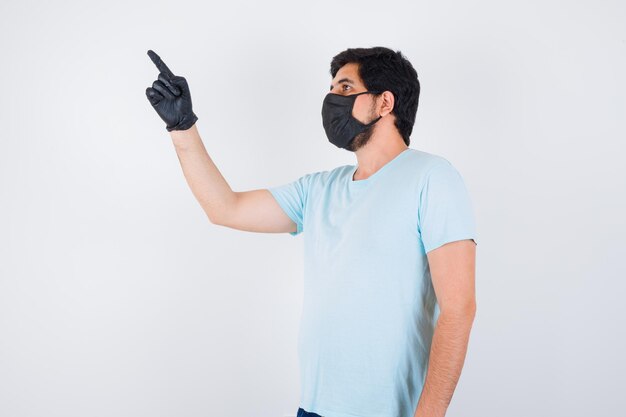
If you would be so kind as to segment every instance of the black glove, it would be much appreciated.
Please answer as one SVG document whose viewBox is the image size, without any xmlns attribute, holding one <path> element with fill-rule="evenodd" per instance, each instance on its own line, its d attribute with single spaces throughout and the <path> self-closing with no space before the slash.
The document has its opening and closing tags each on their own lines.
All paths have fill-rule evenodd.
<svg viewBox="0 0 626 417">
<path fill-rule="evenodd" d="M 192 112 L 192 104 L 190 92 L 186 79 L 180 76 L 175 76 L 157 54 L 151 50 L 148 50 L 148 54 L 160 72 L 158 78 L 151 86 L 146 89 L 146 96 L 158 114 L 166 124 L 166 130 L 171 132 L 173 130 L 186 130 L 192 127 L 199 118 Z"/>
</svg>

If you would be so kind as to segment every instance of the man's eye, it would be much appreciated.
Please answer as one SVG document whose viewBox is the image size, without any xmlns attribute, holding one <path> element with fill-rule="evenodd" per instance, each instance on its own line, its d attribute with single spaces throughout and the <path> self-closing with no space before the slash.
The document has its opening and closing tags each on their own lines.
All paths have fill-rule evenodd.
<svg viewBox="0 0 626 417">
<path fill-rule="evenodd" d="M 343 85 L 344 89 L 345 92 L 345 89 L 351 87 L 347 85 Z"/>
</svg>

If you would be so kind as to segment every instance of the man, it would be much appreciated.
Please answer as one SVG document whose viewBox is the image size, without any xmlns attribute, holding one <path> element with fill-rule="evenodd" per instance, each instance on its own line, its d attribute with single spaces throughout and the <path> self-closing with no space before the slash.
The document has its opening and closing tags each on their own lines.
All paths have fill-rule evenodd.
<svg viewBox="0 0 626 417">
<path fill-rule="evenodd" d="M 192 110 L 189 88 L 185 79 L 174 75 L 153 51 L 147 52 L 161 73 L 146 95 L 171 134 L 187 182 L 212 223 L 245 231 L 304 233 L 305 262 L 304 299 L 298 345 L 301 385 L 300 406 L 297 417 L 444 417 L 461 372 L 476 308 L 474 289 L 476 232 L 470 199 L 460 174 L 445 158 L 408 147 L 417 109 L 420 86 L 415 69 L 399 51 L 379 47 L 347 49 L 333 58 L 330 71 L 333 79 L 322 106 L 322 122 L 330 144 L 356 153 L 357 164 L 304 175 L 292 182 L 271 188 L 234 193 L 207 154 L 194 123 L 198 119 Z"/>
</svg>

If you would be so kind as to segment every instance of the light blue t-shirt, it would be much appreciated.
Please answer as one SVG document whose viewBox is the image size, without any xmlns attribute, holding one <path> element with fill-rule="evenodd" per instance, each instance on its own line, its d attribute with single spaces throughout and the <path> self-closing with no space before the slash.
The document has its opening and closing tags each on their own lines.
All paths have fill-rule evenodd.
<svg viewBox="0 0 626 417">
<path fill-rule="evenodd" d="M 471 200 L 459 172 L 445 158 L 419 150 L 408 148 L 366 179 L 353 181 L 356 165 L 344 165 L 331 170 L 307 174 L 292 182 L 269 189 L 282 209 L 297 225 L 297 231 L 289 233 L 295 237 L 304 231 L 304 297 L 298 340 L 301 390 L 300 407 L 324 417 L 413 417 L 425 380 L 434 328 L 439 314 L 439 308 L 432 284 L 426 253 L 448 242 L 477 238 Z"/>
</svg>

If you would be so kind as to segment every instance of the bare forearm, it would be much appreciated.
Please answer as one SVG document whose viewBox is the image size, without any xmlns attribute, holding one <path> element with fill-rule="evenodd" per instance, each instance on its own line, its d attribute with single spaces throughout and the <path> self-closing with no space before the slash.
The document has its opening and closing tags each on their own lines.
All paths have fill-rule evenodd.
<svg viewBox="0 0 626 417">
<path fill-rule="evenodd" d="M 208 154 L 201 139 L 195 124 L 188 130 L 175 130 L 170 132 L 173 143 L 186 180 L 194 195 L 207 215 L 211 222 L 217 222 L 226 212 L 235 199 L 235 194 L 230 187 Z"/>
<path fill-rule="evenodd" d="M 444 417 L 452 397 L 462 370 L 466 354 L 469 337 L 474 316 L 473 311 L 466 314 L 446 314 L 442 312 L 439 316 L 434 332 L 430 353 L 428 369 L 424 387 L 414 417 Z"/>
</svg>

